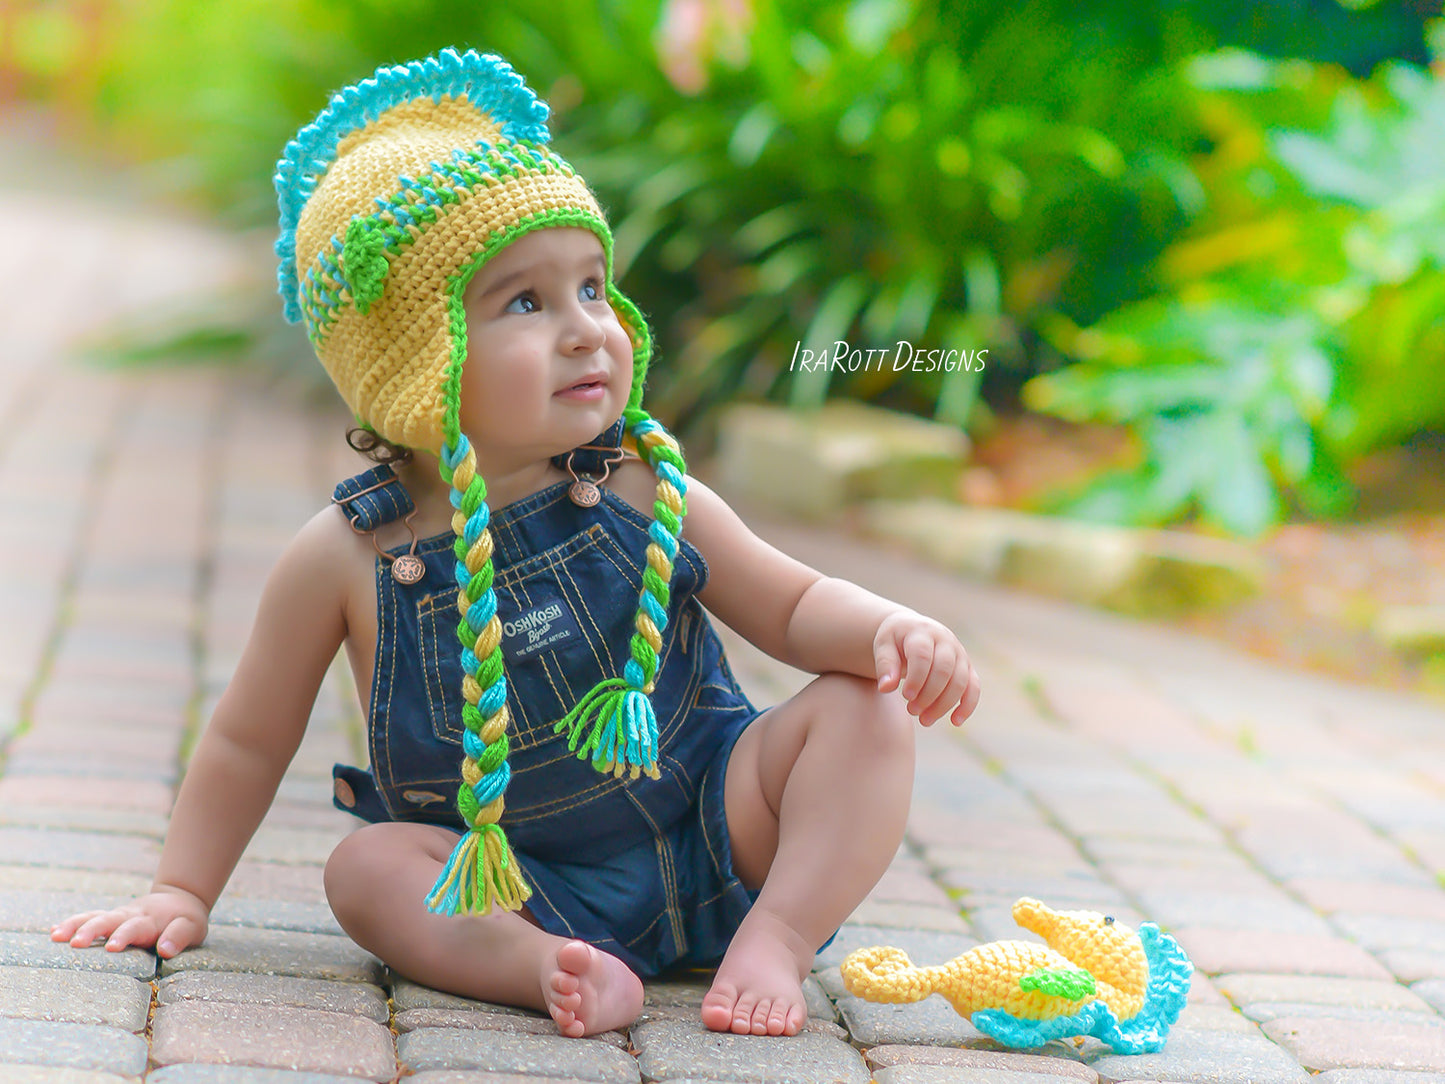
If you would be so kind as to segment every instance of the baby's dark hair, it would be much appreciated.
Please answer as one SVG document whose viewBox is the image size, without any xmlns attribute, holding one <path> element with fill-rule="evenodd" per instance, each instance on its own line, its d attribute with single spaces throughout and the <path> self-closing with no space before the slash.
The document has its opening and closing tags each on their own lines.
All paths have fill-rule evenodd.
<svg viewBox="0 0 1445 1084">
<path fill-rule="evenodd" d="M 413 450 L 389 441 L 372 430 L 359 426 L 348 429 L 346 439 L 349 446 L 377 464 L 397 465 L 409 462 L 413 457 Z"/>
</svg>

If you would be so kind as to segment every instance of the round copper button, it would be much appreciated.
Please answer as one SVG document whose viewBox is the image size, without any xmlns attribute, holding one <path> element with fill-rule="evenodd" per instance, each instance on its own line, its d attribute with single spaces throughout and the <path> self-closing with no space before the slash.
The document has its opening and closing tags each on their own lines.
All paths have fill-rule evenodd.
<svg viewBox="0 0 1445 1084">
<path fill-rule="evenodd" d="M 334 781 L 334 793 L 337 801 L 347 809 L 355 808 L 356 800 L 352 787 L 343 779 L 337 778 Z"/>
</svg>

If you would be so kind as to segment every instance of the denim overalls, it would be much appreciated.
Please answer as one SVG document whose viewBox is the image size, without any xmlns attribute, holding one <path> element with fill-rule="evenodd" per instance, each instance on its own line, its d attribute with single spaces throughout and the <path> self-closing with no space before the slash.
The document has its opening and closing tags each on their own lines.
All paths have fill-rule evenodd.
<svg viewBox="0 0 1445 1084">
<path fill-rule="evenodd" d="M 726 763 L 738 734 L 759 714 L 739 688 L 696 594 L 707 581 L 706 562 L 685 539 L 678 552 L 653 701 L 658 719 L 660 779 L 617 779 L 576 758 L 552 726 L 597 682 L 619 674 L 626 660 L 648 541 L 648 519 L 604 486 L 596 507 L 573 504 L 565 481 L 491 512 L 495 580 L 511 711 L 510 768 L 502 823 L 533 893 L 526 906 L 547 932 L 584 939 L 614 954 L 643 976 L 672 966 L 716 963 L 754 899 L 733 873 L 722 795 Z M 369 821 L 418 821 L 464 830 L 454 802 L 460 782 L 462 694 L 453 536 L 449 531 L 415 545 L 426 573 L 409 587 L 392 577 L 389 560 L 377 559 L 378 630 L 369 720 L 370 769 L 335 766 L 336 805 Z M 358 530 L 366 531 L 410 513 L 413 503 L 390 469 L 383 465 L 341 483 L 334 496 Z M 618 425 L 571 455 L 573 470 L 597 477 L 618 442 Z"/>
</svg>

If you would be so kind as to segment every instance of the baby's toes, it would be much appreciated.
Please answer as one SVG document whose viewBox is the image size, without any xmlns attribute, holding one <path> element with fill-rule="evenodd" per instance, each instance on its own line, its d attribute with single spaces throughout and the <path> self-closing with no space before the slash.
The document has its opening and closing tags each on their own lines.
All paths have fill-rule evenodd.
<svg viewBox="0 0 1445 1084">
<path fill-rule="evenodd" d="M 751 1020 L 751 1032 L 755 1035 L 769 1035 L 769 1020 L 774 1004 L 771 1000 L 765 999 L 760 1001 L 754 1010 Z"/>
<path fill-rule="evenodd" d="M 733 1019 L 732 1030 L 739 1034 L 751 1034 L 755 1010 L 758 1006 L 757 996 L 744 993 L 739 996 L 733 1011 Z"/>
<path fill-rule="evenodd" d="M 787 1002 L 780 1000 L 774 1003 L 767 1017 L 766 1026 L 768 1035 L 777 1036 L 791 1033 L 789 1027 L 792 1014 L 790 1010 L 791 1006 Z"/>
<path fill-rule="evenodd" d="M 566 971 L 558 970 L 552 974 L 549 984 L 553 992 L 557 995 L 563 997 L 580 994 L 580 981 L 578 976 Z"/>
</svg>

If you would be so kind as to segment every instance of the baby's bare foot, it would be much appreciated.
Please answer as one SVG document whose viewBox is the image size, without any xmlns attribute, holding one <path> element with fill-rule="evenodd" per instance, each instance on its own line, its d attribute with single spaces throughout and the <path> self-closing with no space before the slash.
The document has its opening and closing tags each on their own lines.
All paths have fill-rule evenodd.
<svg viewBox="0 0 1445 1084">
<path fill-rule="evenodd" d="M 702 1002 L 701 1021 L 711 1030 L 758 1035 L 796 1035 L 808 1017 L 800 983 L 811 967 L 814 952 L 793 929 L 777 917 L 754 907 L 738 930 L 719 967 L 713 985 Z"/>
<path fill-rule="evenodd" d="M 558 948 L 554 958 L 545 959 L 542 974 L 542 991 L 547 1008 L 563 1036 L 580 1037 L 614 1029 L 631 1023 L 641 1011 L 643 1000 L 643 983 L 621 960 L 582 941 L 569 941 Z"/>
</svg>

